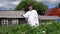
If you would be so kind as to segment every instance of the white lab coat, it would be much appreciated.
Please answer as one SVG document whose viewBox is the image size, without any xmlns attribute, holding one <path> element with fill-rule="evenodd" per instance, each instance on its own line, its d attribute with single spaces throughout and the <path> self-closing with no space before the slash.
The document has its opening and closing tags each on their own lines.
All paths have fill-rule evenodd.
<svg viewBox="0 0 60 34">
<path fill-rule="evenodd" d="M 37 11 L 36 10 L 32 10 L 32 11 L 25 12 L 27 13 L 23 15 L 24 17 L 28 19 L 28 24 L 31 26 L 38 26 L 39 25 L 38 16 Z"/>
</svg>

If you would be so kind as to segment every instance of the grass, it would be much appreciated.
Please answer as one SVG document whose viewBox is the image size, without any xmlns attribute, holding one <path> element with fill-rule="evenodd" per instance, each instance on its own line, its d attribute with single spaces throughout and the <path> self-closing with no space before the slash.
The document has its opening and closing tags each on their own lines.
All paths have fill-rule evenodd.
<svg viewBox="0 0 60 34">
<path fill-rule="evenodd" d="M 10 26 L 6 27 L 7 26 L 1 27 L 0 28 L 0 34 L 60 34 L 60 23 L 59 22 L 55 22 L 51 21 L 52 22 L 44 23 L 46 22 L 40 23 L 40 25 L 36 27 L 31 27 L 27 24 L 23 24 L 14 26 Z"/>
</svg>

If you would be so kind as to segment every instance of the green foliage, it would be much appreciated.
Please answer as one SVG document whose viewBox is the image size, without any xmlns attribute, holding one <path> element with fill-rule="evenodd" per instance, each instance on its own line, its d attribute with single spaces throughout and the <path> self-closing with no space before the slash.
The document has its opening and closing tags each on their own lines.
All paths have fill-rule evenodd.
<svg viewBox="0 0 60 34">
<path fill-rule="evenodd" d="M 0 28 L 0 34 L 60 34 L 60 23 L 56 22 L 49 22 L 47 23 L 43 22 L 45 23 L 40 23 L 40 25 L 36 27 L 31 27 L 27 24 L 23 24 L 14 26 L 5 27 L 7 26 L 1 27 Z"/>
<path fill-rule="evenodd" d="M 35 0 L 22 0 L 16 8 L 15 10 L 21 10 L 28 11 L 28 5 L 31 4 L 32 4 L 33 8 L 33 9 L 37 10 L 38 14 L 39 14 L 43 15 L 48 8 L 47 7 L 47 6 L 40 2 L 38 2 Z"/>
</svg>

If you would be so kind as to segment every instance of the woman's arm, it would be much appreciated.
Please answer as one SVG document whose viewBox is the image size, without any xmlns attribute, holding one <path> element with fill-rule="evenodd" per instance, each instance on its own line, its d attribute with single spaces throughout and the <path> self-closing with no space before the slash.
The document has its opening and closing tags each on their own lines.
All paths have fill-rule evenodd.
<svg viewBox="0 0 60 34">
<path fill-rule="evenodd" d="M 23 16 L 24 18 L 28 18 L 29 16 L 29 12 L 25 13 Z"/>
</svg>

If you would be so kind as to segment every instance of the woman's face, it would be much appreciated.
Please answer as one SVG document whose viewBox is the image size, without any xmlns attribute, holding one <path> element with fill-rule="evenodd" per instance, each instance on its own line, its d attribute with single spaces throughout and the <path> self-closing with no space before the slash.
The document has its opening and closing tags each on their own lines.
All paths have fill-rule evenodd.
<svg viewBox="0 0 60 34">
<path fill-rule="evenodd" d="M 32 6 L 30 6 L 28 7 L 30 11 L 32 10 Z"/>
</svg>

